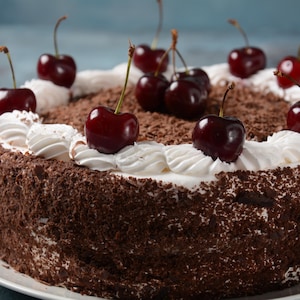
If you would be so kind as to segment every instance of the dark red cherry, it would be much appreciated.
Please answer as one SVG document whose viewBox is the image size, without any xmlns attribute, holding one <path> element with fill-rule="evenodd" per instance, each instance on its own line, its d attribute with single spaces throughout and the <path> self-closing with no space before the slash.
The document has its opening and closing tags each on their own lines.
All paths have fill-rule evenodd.
<svg viewBox="0 0 300 300">
<path fill-rule="evenodd" d="M 130 43 L 128 58 L 128 65 L 123 89 L 115 110 L 103 106 L 99 106 L 93 109 L 89 114 L 85 124 L 85 132 L 87 143 L 89 147 L 103 153 L 110 154 L 116 153 L 126 146 L 131 145 L 137 140 L 139 132 L 139 122 L 135 115 L 131 113 L 121 113 L 120 110 L 123 102 L 128 81 L 130 68 L 135 47 Z"/>
<path fill-rule="evenodd" d="M 0 91 L 0 114 L 2 114 L 6 112 L 11 112 L 14 110 L 18 110 L 22 111 L 22 110 L 35 112 L 36 110 L 36 99 L 35 95 L 31 90 L 27 88 L 23 88 L 11 89 L 1 88 Z"/>
<path fill-rule="evenodd" d="M 233 82 L 227 89 L 224 95 L 219 114 L 218 116 L 212 114 L 201 117 L 196 123 L 192 133 L 192 139 L 193 145 L 196 149 L 201 150 L 205 154 L 212 157 L 213 160 L 219 159 L 228 163 L 236 161 L 243 150 L 243 146 L 245 141 L 246 132 L 243 123 L 238 119 L 234 117 L 224 117 L 223 114 L 224 103 L 228 92 L 234 88 Z"/>
<path fill-rule="evenodd" d="M 167 56 L 166 55 L 162 62 L 161 61 L 162 58 L 165 53 L 165 49 L 152 49 L 147 45 L 140 45 L 136 47 L 135 53 L 133 59 L 135 66 L 145 73 L 152 72 L 154 72 L 159 69 L 159 72 L 165 72 L 169 63 L 169 57 Z"/>
<path fill-rule="evenodd" d="M 166 51 L 163 49 L 157 48 L 157 44 L 159 39 L 159 35 L 161 31 L 162 27 L 163 19 L 163 9 L 162 0 L 157 0 L 159 7 L 159 20 L 157 28 L 156 33 L 152 42 L 151 47 L 146 44 L 142 44 L 136 47 L 135 53 L 133 58 L 133 62 L 135 66 L 145 73 L 158 71 L 161 72 L 165 72 L 167 69 L 169 63 L 169 59 L 168 55 L 164 55 Z"/>
<path fill-rule="evenodd" d="M 76 76 L 76 72 L 77 68 L 74 60 L 71 56 L 67 55 L 61 55 L 58 53 L 58 49 L 57 45 L 56 36 L 57 29 L 61 21 L 66 19 L 66 16 L 62 16 L 57 22 L 54 31 L 54 37 L 55 55 L 47 54 L 43 54 L 39 57 L 37 65 L 37 74 L 40 79 L 52 81 L 55 85 L 63 86 L 68 88 L 71 87 L 75 80 Z"/>
<path fill-rule="evenodd" d="M 22 111 L 23 110 L 35 112 L 36 110 L 36 99 L 35 95 L 31 89 L 25 88 L 16 88 L 16 82 L 12 62 L 8 48 L 5 46 L 0 46 L 0 52 L 4 52 L 7 56 L 10 64 L 14 88 L 9 89 L 7 88 L 0 88 L 0 115 L 6 112 L 10 112 L 14 110 L 18 110 Z"/>
<path fill-rule="evenodd" d="M 246 46 L 241 48 L 235 49 L 230 52 L 228 58 L 229 69 L 232 75 L 242 78 L 246 78 L 252 75 L 258 71 L 264 69 L 266 66 L 266 56 L 264 52 L 260 48 L 254 47 L 250 47 L 247 37 L 245 33 L 236 20 L 230 19 L 229 22 L 236 27 L 237 27 L 244 37 Z"/>
<path fill-rule="evenodd" d="M 287 128 L 293 131 L 298 132 L 300 133 L 300 101 L 299 101 L 295 103 L 290 107 L 290 108 L 287 115 Z"/>
<path fill-rule="evenodd" d="M 204 154 L 211 156 L 214 160 L 218 158 L 223 161 L 228 162 L 233 162 L 237 160 L 243 149 L 245 138 L 245 129 L 241 121 L 235 118 L 231 117 L 222 117 L 215 115 L 208 115 L 203 117 L 197 122 L 192 134 L 193 146 L 197 149 L 203 151 Z"/>
<path fill-rule="evenodd" d="M 253 47 L 243 47 L 245 48 L 235 49 L 231 51 L 228 57 L 228 62 L 230 71 L 232 75 L 242 78 L 247 78 L 255 73 L 260 70 L 265 68 L 266 64 L 266 58 L 264 53 L 261 49 Z"/>
<path fill-rule="evenodd" d="M 193 80 L 187 79 L 179 79 L 172 82 L 168 88 L 165 93 L 165 106 L 167 111 L 177 117 L 187 119 L 193 119 L 198 118 L 203 114 L 206 107 L 207 99 L 207 91 L 204 87 L 200 88 Z"/>
<path fill-rule="evenodd" d="M 136 141 L 139 133 L 139 124 L 137 119 L 134 114 L 128 113 L 116 113 L 111 109 L 103 106 L 99 106 L 91 111 L 87 119 L 85 126 L 85 133 L 87 141 L 89 147 L 103 153 L 110 154 L 116 153 L 126 146 L 131 145 Z"/>
<path fill-rule="evenodd" d="M 277 69 L 282 72 L 286 74 L 288 76 L 299 82 L 300 80 L 300 61 L 299 57 L 292 56 L 288 56 L 284 58 L 278 63 Z M 284 89 L 290 88 L 292 86 L 296 84 L 288 78 L 283 76 L 277 76 L 277 82 L 280 87 Z"/>
<path fill-rule="evenodd" d="M 179 79 L 187 78 L 188 79 L 194 80 L 196 84 L 198 84 L 200 88 L 204 86 L 208 93 L 211 91 L 211 85 L 210 80 L 208 75 L 203 69 L 199 68 L 192 68 L 190 69 L 185 70 L 187 71 L 174 72 L 176 73 L 172 75 L 171 80 L 172 81 Z"/>
<path fill-rule="evenodd" d="M 52 81 L 55 85 L 63 86 L 68 88 L 71 87 L 74 82 L 76 75 L 76 66 L 75 62 L 71 56 L 64 55 L 54 56 L 50 54 L 44 54 L 39 57 L 37 68 L 38 76 L 40 79 Z"/>
<path fill-rule="evenodd" d="M 163 109 L 165 92 L 169 85 L 169 82 L 163 74 L 159 73 L 158 74 L 154 73 L 147 73 L 140 78 L 137 83 L 135 89 L 135 96 L 138 102 L 143 109 L 147 111 L 162 111 Z"/>
</svg>

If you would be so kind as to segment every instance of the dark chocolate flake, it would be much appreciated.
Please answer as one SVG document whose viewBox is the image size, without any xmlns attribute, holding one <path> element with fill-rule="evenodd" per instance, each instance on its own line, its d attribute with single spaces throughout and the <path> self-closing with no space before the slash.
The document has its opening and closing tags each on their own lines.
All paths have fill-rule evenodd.
<svg viewBox="0 0 300 300">
<path fill-rule="evenodd" d="M 40 180 L 46 179 L 48 176 L 48 175 L 45 171 L 43 167 L 44 166 L 38 165 L 37 164 L 34 168 L 34 172 L 35 174 L 38 178 Z"/>
<path fill-rule="evenodd" d="M 238 194 L 235 200 L 237 202 L 242 204 L 246 204 L 253 205 L 261 207 L 272 207 L 274 204 L 274 199 L 267 196 L 261 193 L 253 191 L 243 191 Z"/>
</svg>

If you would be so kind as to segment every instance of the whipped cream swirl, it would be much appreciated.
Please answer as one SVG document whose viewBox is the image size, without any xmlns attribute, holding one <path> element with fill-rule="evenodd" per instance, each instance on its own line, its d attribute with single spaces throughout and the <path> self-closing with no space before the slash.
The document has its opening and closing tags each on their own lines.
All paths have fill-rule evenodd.
<svg viewBox="0 0 300 300">
<path fill-rule="evenodd" d="M 244 149 L 236 162 L 230 163 L 223 162 L 219 159 L 214 160 L 192 146 L 192 144 L 172 145 L 167 146 L 154 142 L 138 142 L 131 146 L 127 146 L 116 154 L 106 155 L 89 148 L 84 137 L 77 138 L 71 145 L 70 150 L 70 157 L 80 165 L 85 165 L 92 169 L 101 171 L 112 170 L 140 176 L 150 176 L 170 172 L 178 174 L 201 178 L 207 176 L 212 177 L 221 171 L 230 172 L 238 170 L 248 170 L 255 171 L 267 169 L 272 169 L 276 167 L 300 162 L 300 134 L 286 130 L 275 133 L 264 142 L 249 141 L 245 141 Z"/>
<path fill-rule="evenodd" d="M 274 74 L 275 68 L 269 68 L 261 70 L 250 77 L 245 79 L 243 79 L 233 76 L 230 72 L 227 63 L 223 63 L 210 66 L 202 67 L 207 73 L 209 77 L 212 84 L 213 85 L 221 84 L 225 85 L 229 82 L 233 81 L 241 85 L 248 86 L 255 90 L 267 93 L 267 92 L 271 92 L 276 95 L 283 98 L 292 104 L 300 100 L 300 88 L 296 85 L 291 87 L 287 89 L 283 89 L 278 86 L 276 78 Z"/>
<path fill-rule="evenodd" d="M 30 128 L 33 124 L 37 124 L 41 122 L 39 115 L 34 113 L 30 112 L 14 110 L 13 112 L 4 113 L 0 115 L 0 137 L 2 144 L 6 147 L 10 147 L 25 148 L 27 147 L 26 140 L 28 132 Z"/>
<path fill-rule="evenodd" d="M 69 161 L 69 148 L 73 137 L 79 132 L 71 126 L 63 124 L 42 124 L 34 123 L 30 128 L 28 132 L 26 142 L 30 151 L 37 156 L 43 157 L 47 159 L 55 159 L 65 161 Z"/>
</svg>

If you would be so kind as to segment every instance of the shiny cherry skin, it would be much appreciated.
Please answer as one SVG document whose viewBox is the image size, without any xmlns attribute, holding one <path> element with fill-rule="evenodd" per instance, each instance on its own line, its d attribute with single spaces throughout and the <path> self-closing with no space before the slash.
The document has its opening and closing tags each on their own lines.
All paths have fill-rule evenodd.
<svg viewBox="0 0 300 300">
<path fill-rule="evenodd" d="M 143 109 L 147 111 L 163 111 L 164 101 L 165 92 L 169 85 L 169 81 L 167 79 L 163 74 L 159 73 L 158 74 L 154 73 L 146 73 L 139 79 L 136 85 L 135 90 L 135 96 L 138 102 Z"/>
<path fill-rule="evenodd" d="M 242 151 L 245 140 L 245 130 L 244 126 L 241 121 L 235 118 L 231 117 L 222 117 L 215 115 L 207 115 L 199 119 L 199 120 L 196 124 L 192 133 L 192 139 L 193 145 L 196 149 L 201 150 L 205 154 L 212 157 L 213 161 L 218 158 L 222 161 L 227 162 L 233 162 L 237 160 Z"/>
<path fill-rule="evenodd" d="M 298 82 L 300 81 L 300 60 L 298 57 L 292 56 L 288 56 L 284 58 L 278 63 L 277 69 L 282 72 L 291 77 Z M 286 89 L 291 87 L 296 84 L 295 83 L 286 77 L 282 76 L 277 76 L 277 82 L 280 87 L 284 89 Z"/>
<path fill-rule="evenodd" d="M 152 49 L 147 45 L 143 44 L 138 46 L 137 46 L 134 53 L 133 60 L 134 65 L 143 72 L 145 73 L 158 71 L 161 72 L 165 72 L 167 69 L 169 62 L 169 58 L 167 55 L 164 59 L 160 65 L 161 60 L 163 55 L 164 55 L 165 51 L 164 49 Z"/>
<path fill-rule="evenodd" d="M 300 133 L 300 101 L 299 101 L 295 103 L 290 107 L 290 108 L 287 115 L 287 128 L 293 131 L 298 132 Z"/>
<path fill-rule="evenodd" d="M 102 106 L 98 106 L 92 110 L 89 114 L 85 124 L 85 133 L 88 145 L 90 148 L 95 149 L 102 153 L 108 154 L 112 154 L 116 153 L 126 146 L 134 144 L 137 139 L 139 132 L 139 124 L 136 116 L 130 113 L 116 113 L 110 108 Z"/>
<path fill-rule="evenodd" d="M 206 107 L 207 99 L 207 91 L 204 87 L 200 88 L 193 80 L 187 79 L 179 79 L 172 82 L 166 91 L 164 99 L 165 103 L 166 110 L 177 117 L 185 119 L 194 119 L 198 118 L 203 115 Z"/>
<path fill-rule="evenodd" d="M 211 85 L 210 80 L 208 75 L 203 69 L 199 68 L 192 68 L 186 71 L 179 71 L 172 75 L 171 81 L 175 81 L 174 80 L 187 78 L 195 81 L 196 84 L 199 84 L 200 89 L 203 85 L 209 94 L 211 90 Z"/>
<path fill-rule="evenodd" d="M 37 65 L 37 72 L 40 79 L 52 81 L 54 84 L 68 88 L 70 88 L 74 82 L 76 77 L 76 64 L 74 60 L 71 56 L 67 55 L 60 55 L 56 56 L 49 54 L 42 54 L 39 58 Z"/>
<path fill-rule="evenodd" d="M 247 78 L 255 73 L 260 70 L 264 69 L 266 66 L 266 56 L 264 52 L 260 48 L 252 47 L 242 47 L 244 48 L 235 49 L 231 51 L 228 57 L 228 61 L 230 72 L 233 75 L 240 78 Z"/>
<path fill-rule="evenodd" d="M 0 114 L 2 114 L 6 112 L 11 112 L 14 110 L 18 110 L 22 111 L 22 110 L 35 112 L 36 110 L 36 99 L 35 95 L 32 90 L 31 90 L 27 88 L 18 88 L 14 89 L 1 88 L 0 91 Z"/>
</svg>

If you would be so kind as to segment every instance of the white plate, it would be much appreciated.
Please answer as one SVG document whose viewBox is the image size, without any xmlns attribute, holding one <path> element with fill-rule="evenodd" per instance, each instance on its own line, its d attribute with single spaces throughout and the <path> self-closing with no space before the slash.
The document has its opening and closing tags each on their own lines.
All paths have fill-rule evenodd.
<svg viewBox="0 0 300 300">
<path fill-rule="evenodd" d="M 67 290 L 66 288 L 50 286 L 43 284 L 37 281 L 30 277 L 18 272 L 11 268 L 4 262 L 0 259 L 0 285 L 7 288 L 29 296 L 36 297 L 40 299 L 47 300 L 106 300 L 103 298 L 101 298 L 83 295 Z M 239 298 L 235 300 L 269 300 L 274 299 L 279 300 L 300 300 L 300 285 L 287 289 L 281 291 L 268 293 L 263 295 Z"/>
<path fill-rule="evenodd" d="M 69 299 L 78 300 L 105 300 L 104 298 L 100 298 L 82 295 L 78 293 L 72 292 L 66 289 L 66 288 L 50 286 L 41 283 L 37 281 L 30 277 L 18 272 L 11 268 L 4 262 L 0 259 L 0 285 L 7 288 L 29 296 L 35 297 L 39 299 L 48 300 L 65 300 Z"/>
</svg>

